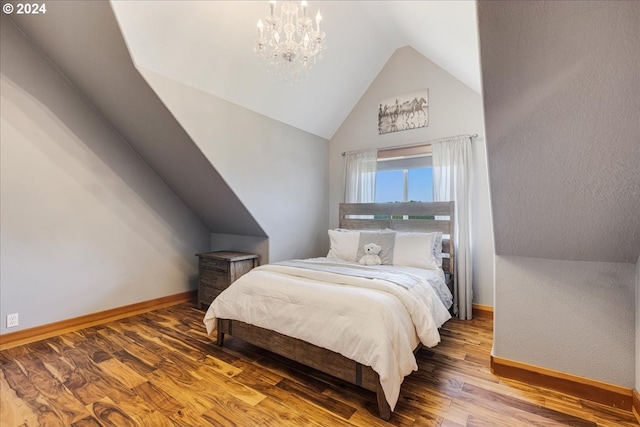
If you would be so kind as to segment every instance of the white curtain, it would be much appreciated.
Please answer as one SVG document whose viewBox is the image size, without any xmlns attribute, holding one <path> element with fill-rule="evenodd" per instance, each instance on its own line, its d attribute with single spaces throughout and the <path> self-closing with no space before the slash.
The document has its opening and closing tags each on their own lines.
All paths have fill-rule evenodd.
<svg viewBox="0 0 640 427">
<path fill-rule="evenodd" d="M 375 201 L 376 174 L 377 168 L 377 149 L 370 149 L 345 153 L 345 197 L 344 199 L 346 203 L 371 203 Z"/>
<path fill-rule="evenodd" d="M 455 201 L 455 236 L 451 236 L 455 246 L 454 287 L 454 312 L 460 319 L 472 319 L 472 271 L 471 240 L 472 172 L 471 141 L 469 137 L 454 137 L 433 142 L 432 146 L 434 197 L 434 201 Z"/>
</svg>

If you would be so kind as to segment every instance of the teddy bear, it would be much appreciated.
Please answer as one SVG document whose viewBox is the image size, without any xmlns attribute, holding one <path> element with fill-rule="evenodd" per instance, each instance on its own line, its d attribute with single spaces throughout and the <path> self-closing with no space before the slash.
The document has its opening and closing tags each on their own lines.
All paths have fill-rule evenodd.
<svg viewBox="0 0 640 427">
<path fill-rule="evenodd" d="M 359 261 L 359 264 L 364 265 L 378 265 L 382 264 L 380 256 L 378 255 L 381 251 L 382 247 L 374 243 L 370 243 L 363 246 L 365 255 L 363 255 Z"/>
</svg>

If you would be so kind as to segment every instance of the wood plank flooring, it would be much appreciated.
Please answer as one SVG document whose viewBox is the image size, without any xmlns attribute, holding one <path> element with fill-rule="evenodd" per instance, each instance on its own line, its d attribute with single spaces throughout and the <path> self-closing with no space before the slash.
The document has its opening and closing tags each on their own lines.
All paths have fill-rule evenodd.
<svg viewBox="0 0 640 427">
<path fill-rule="evenodd" d="M 374 394 L 228 337 L 223 348 L 216 347 L 206 335 L 202 321 L 204 313 L 190 304 L 180 304 L 2 351 L 0 355 L 0 426 L 69 426 L 80 427 L 119 426 L 351 426 L 365 427 L 390 426 L 441 426 L 445 427 L 518 426 L 638 426 L 631 414 L 518 382 L 500 379 L 490 373 L 489 358 L 492 342 L 492 321 L 484 319 L 469 321 L 449 320 L 441 330 L 442 343 L 432 349 L 422 349 L 418 354 L 419 370 L 405 379 L 398 404 L 389 423 L 378 419 Z"/>
</svg>

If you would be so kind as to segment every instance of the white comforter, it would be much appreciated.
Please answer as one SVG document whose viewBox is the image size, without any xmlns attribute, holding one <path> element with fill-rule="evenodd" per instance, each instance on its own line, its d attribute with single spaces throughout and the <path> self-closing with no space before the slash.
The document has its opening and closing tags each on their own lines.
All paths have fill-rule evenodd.
<svg viewBox="0 0 640 427">
<path fill-rule="evenodd" d="M 408 267 L 388 266 L 376 266 L 371 268 L 404 272 L 418 277 L 422 286 L 414 286 L 408 289 L 385 280 L 364 278 L 274 264 L 268 264 L 254 269 L 239 279 L 217 297 L 207 311 L 204 321 L 209 335 L 215 330 L 217 318 L 233 319 L 281 333 L 339 353 L 364 365 L 370 366 L 378 373 L 385 396 L 393 411 L 397 402 L 401 384 L 405 376 L 418 368 L 413 352 L 419 341 L 431 348 L 441 340 L 437 329 L 451 317 L 442 299 L 449 305 L 450 295 L 440 272 Z M 344 267 L 352 263 L 320 258 L 305 261 L 324 263 L 335 262 Z"/>
</svg>

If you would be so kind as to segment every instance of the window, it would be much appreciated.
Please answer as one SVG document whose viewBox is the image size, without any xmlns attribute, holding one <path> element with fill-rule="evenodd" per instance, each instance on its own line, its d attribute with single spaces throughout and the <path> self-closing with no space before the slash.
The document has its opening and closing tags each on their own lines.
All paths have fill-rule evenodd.
<svg viewBox="0 0 640 427">
<path fill-rule="evenodd" d="M 401 155 L 400 150 L 393 150 L 393 152 L 381 151 L 378 157 L 376 179 L 375 202 L 433 201 L 433 186 L 432 159 L 430 153 L 425 155 L 424 148 L 420 154 Z"/>
</svg>

